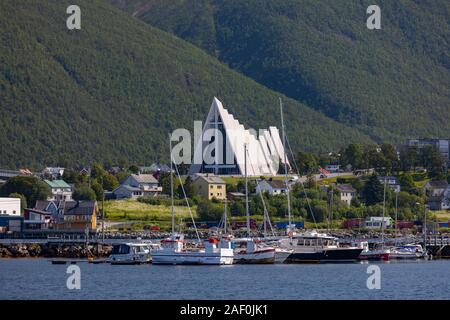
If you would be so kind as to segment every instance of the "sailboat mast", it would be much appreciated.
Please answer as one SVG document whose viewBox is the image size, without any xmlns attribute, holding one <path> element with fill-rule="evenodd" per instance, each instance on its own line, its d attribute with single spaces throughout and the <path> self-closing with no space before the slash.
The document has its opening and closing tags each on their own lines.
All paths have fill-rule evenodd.
<svg viewBox="0 0 450 320">
<path fill-rule="evenodd" d="M 384 233 L 385 219 L 386 201 L 386 190 L 387 180 L 385 176 L 384 182 L 384 186 L 383 203 L 383 212 L 381 225 L 382 237 L 382 247 L 384 250 Z"/>
<path fill-rule="evenodd" d="M 245 184 L 245 196 L 246 212 L 247 222 L 246 220 L 247 225 L 247 229 L 248 237 L 250 237 L 250 217 L 249 213 L 248 194 L 248 186 L 247 167 L 247 144 L 244 144 L 244 164 Z"/>
<path fill-rule="evenodd" d="M 286 147 L 286 138 L 284 122 L 283 113 L 283 107 L 281 98 L 279 98 L 280 106 L 281 123 L 282 127 L 283 148 L 284 159 L 284 163 L 285 183 L 286 191 L 288 206 L 288 218 L 289 228 L 291 224 L 292 223 L 291 218 L 291 213 L 290 196 L 288 182 L 287 158 Z"/>
<path fill-rule="evenodd" d="M 170 161 L 170 173 L 171 197 L 171 204 L 172 224 L 172 234 L 176 233 L 175 232 L 174 204 L 174 197 L 173 178 L 173 164 L 172 151 L 172 147 L 170 135 L 169 136 L 169 145 L 170 151 L 169 149 Z"/>
<path fill-rule="evenodd" d="M 395 201 L 395 218 L 394 233 L 395 245 L 397 245 L 397 228 L 398 212 L 398 192 L 396 192 Z"/>
<path fill-rule="evenodd" d="M 225 197 L 224 208 L 224 232 L 226 235 L 227 231 L 227 200 Z"/>
</svg>

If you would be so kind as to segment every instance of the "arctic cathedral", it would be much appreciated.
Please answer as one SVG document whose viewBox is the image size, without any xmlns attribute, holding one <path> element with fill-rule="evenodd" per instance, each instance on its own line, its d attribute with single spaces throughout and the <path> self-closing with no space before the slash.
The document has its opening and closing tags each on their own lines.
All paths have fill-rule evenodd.
<svg viewBox="0 0 450 320">
<path fill-rule="evenodd" d="M 247 169 L 247 176 L 271 176 L 275 175 L 284 169 L 286 160 L 286 165 L 289 171 L 290 166 L 287 158 L 279 131 L 276 127 L 272 126 L 267 129 L 259 129 L 258 131 L 247 129 L 225 109 L 220 101 L 215 96 L 202 130 L 202 132 L 195 145 L 194 154 L 194 161 L 190 168 L 189 174 L 202 173 L 212 173 L 218 175 L 244 175 Z"/>
</svg>

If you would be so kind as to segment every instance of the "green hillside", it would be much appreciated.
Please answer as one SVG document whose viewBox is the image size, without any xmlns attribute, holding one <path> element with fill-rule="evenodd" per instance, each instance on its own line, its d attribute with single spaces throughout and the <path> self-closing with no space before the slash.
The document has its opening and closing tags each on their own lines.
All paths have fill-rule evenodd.
<svg viewBox="0 0 450 320">
<path fill-rule="evenodd" d="M 175 34 L 199 46 L 225 63 L 262 84 L 297 100 L 340 122 L 359 129 L 378 141 L 388 140 L 399 142 L 408 137 L 446 137 L 450 136 L 450 13 L 450 2 L 446 0 L 380 0 L 375 2 L 381 7 L 382 21 L 382 30 L 370 30 L 366 28 L 366 9 L 374 1 L 364 0 L 355 1 L 341 0 L 225 0 L 138 0 L 132 1 L 108 0 L 116 5 L 148 23 Z"/>
<path fill-rule="evenodd" d="M 81 30 L 69 31 L 66 27 L 68 1 L 24 1 L 2 0 L 0 7 L 0 166 L 14 168 L 24 166 L 35 168 L 64 160 L 71 164 L 83 164 L 107 160 L 115 162 L 124 158 L 130 162 L 141 163 L 167 159 L 167 136 L 173 129 L 183 127 L 191 129 L 194 120 L 204 120 L 213 96 L 217 96 L 242 122 L 255 128 L 279 124 L 278 94 L 230 69 L 200 49 L 170 34 L 151 27 L 103 1 L 77 0 L 82 12 Z M 327 151 L 352 142 L 369 142 L 369 138 L 356 130 L 337 123 L 293 100 L 285 98 L 288 132 L 295 147 L 310 150 Z"/>
</svg>

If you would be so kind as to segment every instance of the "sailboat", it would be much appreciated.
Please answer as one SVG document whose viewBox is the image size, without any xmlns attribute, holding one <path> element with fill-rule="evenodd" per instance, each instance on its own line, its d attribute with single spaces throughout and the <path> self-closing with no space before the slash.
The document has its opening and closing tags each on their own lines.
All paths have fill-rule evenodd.
<svg viewBox="0 0 450 320">
<path fill-rule="evenodd" d="M 245 197 L 247 224 L 247 238 L 235 239 L 233 241 L 236 245 L 235 255 L 234 260 L 235 263 L 244 264 L 270 264 L 275 262 L 275 248 L 266 245 L 259 239 L 251 238 L 250 219 L 248 199 L 248 189 L 247 166 L 247 144 L 244 144 L 244 148 L 245 156 L 244 154 L 245 164 L 244 166 L 245 170 Z"/>
<path fill-rule="evenodd" d="M 361 260 L 380 260 L 389 261 L 391 254 L 391 250 L 385 247 L 384 233 L 385 223 L 386 198 L 387 179 L 385 176 L 384 183 L 383 206 L 383 212 L 381 226 L 381 237 L 382 235 L 381 247 L 376 248 L 372 250 L 369 250 L 368 242 L 361 242 L 361 246 L 363 250 L 359 258 Z"/>
<path fill-rule="evenodd" d="M 288 206 L 288 218 L 289 222 L 286 230 L 288 237 L 280 240 L 281 246 L 286 250 L 290 250 L 290 253 L 284 262 L 289 263 L 332 262 L 356 261 L 363 249 L 356 247 L 341 247 L 337 238 L 328 235 L 324 233 L 320 233 L 314 230 L 301 233 L 296 232 L 295 224 L 292 224 L 290 199 L 287 175 L 287 155 L 285 150 L 284 154 L 284 164 L 286 191 Z M 282 103 L 280 98 L 280 107 L 283 141 L 284 149 L 286 150 L 287 143 L 284 123 Z"/>
<path fill-rule="evenodd" d="M 234 258 L 234 253 L 231 242 L 225 238 L 220 239 L 216 237 L 211 237 L 203 242 L 203 248 L 199 247 L 195 248 L 188 248 L 183 234 L 175 232 L 174 211 L 173 171 L 172 147 L 170 143 L 171 185 L 171 198 L 172 220 L 172 232 L 170 237 L 161 241 L 161 248 L 152 252 L 152 264 L 186 265 L 232 265 Z M 191 217 L 199 242 L 200 239 L 184 188 L 177 167 L 175 166 L 176 171 Z"/>
<path fill-rule="evenodd" d="M 397 245 L 397 231 L 398 209 L 398 194 L 396 191 L 395 206 L 395 246 L 391 250 L 390 259 L 414 259 L 412 260 L 418 259 L 427 258 L 428 254 L 420 244 L 415 244 Z"/>
</svg>

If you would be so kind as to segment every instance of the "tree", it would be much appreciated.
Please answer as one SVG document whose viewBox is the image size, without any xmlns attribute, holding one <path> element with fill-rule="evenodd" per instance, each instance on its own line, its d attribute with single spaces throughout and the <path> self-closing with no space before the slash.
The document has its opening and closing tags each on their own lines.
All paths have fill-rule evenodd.
<svg viewBox="0 0 450 320">
<path fill-rule="evenodd" d="M 444 160 L 441 154 L 437 148 L 433 146 L 424 146 L 420 151 L 420 159 L 423 166 L 427 169 L 429 173 L 432 178 L 440 176 L 444 173 Z"/>
<path fill-rule="evenodd" d="M 240 200 L 235 200 L 231 202 L 230 209 L 230 214 L 240 216 L 242 216 L 246 214 L 245 208 L 243 202 Z"/>
<path fill-rule="evenodd" d="M 222 204 L 220 203 L 214 203 L 208 200 L 204 199 L 202 199 L 199 203 L 197 208 L 197 212 L 199 216 L 200 219 L 204 221 L 216 221 L 220 220 L 221 216 L 223 215 L 223 211 L 224 209 Z"/>
<path fill-rule="evenodd" d="M 193 181 L 191 177 L 189 176 L 188 175 L 183 185 L 185 193 L 188 198 L 192 198 L 195 194 L 195 186 L 193 185 Z M 183 198 L 184 196 L 182 192 L 181 185 L 178 188 L 178 193 L 180 198 Z"/>
<path fill-rule="evenodd" d="M 94 163 L 92 166 L 91 173 L 91 178 L 100 180 L 102 177 L 106 175 L 106 171 L 103 169 L 102 165 L 98 163 Z"/>
<path fill-rule="evenodd" d="M 103 181 L 102 186 L 104 190 L 106 190 L 111 191 L 115 189 L 119 186 L 119 182 L 115 176 L 109 173 L 107 173 L 103 176 L 102 183 Z"/>
<path fill-rule="evenodd" d="M 102 200 L 104 195 L 104 190 L 101 184 L 96 180 L 94 180 L 94 181 L 91 186 L 91 187 L 95 194 L 97 200 Z"/>
<path fill-rule="evenodd" d="M 316 156 L 312 153 L 308 152 L 299 152 L 297 156 L 297 160 L 298 168 L 300 172 L 301 175 L 305 175 L 313 173 L 317 170 L 318 165 Z"/>
<path fill-rule="evenodd" d="M 83 200 L 96 200 L 96 194 L 93 189 L 86 185 L 81 185 L 83 186 L 76 187 L 74 192 L 73 195 L 73 199 L 78 201 Z"/>
<path fill-rule="evenodd" d="M 414 180 L 411 174 L 410 173 L 406 173 L 402 175 L 401 175 L 399 179 L 399 181 L 401 188 L 405 191 L 409 192 L 416 187 L 415 186 Z"/>
<path fill-rule="evenodd" d="M 384 186 L 380 182 L 375 174 L 373 174 L 366 183 L 363 189 L 363 194 L 362 194 L 365 202 L 367 206 L 372 205 L 379 203 L 383 201 L 384 190 Z"/>
<path fill-rule="evenodd" d="M 392 172 L 398 170 L 399 166 L 399 162 L 397 152 L 395 148 L 392 144 L 388 143 L 383 143 L 381 146 L 381 151 L 383 155 L 385 162 L 385 166 L 388 172 Z"/>
<path fill-rule="evenodd" d="M 417 147 L 418 146 L 409 146 L 411 147 L 406 147 L 401 149 L 400 154 L 400 161 L 401 167 L 403 171 L 407 171 L 411 169 L 415 170 L 418 165 L 419 165 L 420 161 L 419 151 Z"/>
<path fill-rule="evenodd" d="M 132 165 L 129 167 L 129 171 L 135 174 L 138 174 L 139 172 L 139 167 L 136 165 Z"/>
<path fill-rule="evenodd" d="M 376 145 L 368 145 L 364 147 L 363 158 L 364 167 L 367 168 L 374 168 L 377 170 L 382 168 L 385 167 L 385 160 L 380 148 Z"/>
<path fill-rule="evenodd" d="M 4 196 L 6 197 L 13 193 L 16 193 L 24 196 L 27 200 L 27 205 L 33 208 L 37 200 L 45 200 L 51 196 L 51 192 L 50 188 L 46 183 L 35 177 L 21 176 L 17 176 L 9 179 L 0 189 L 0 196 Z"/>
<path fill-rule="evenodd" d="M 361 146 L 358 144 L 350 144 L 342 153 L 342 163 L 346 165 L 350 164 L 351 165 L 353 170 L 361 168 L 363 163 L 363 156 Z"/>
<path fill-rule="evenodd" d="M 16 193 L 12 193 L 8 196 L 11 198 L 19 198 L 21 201 L 21 212 L 22 214 L 24 210 L 27 206 L 27 202 L 26 197 L 22 194 Z"/>
</svg>

